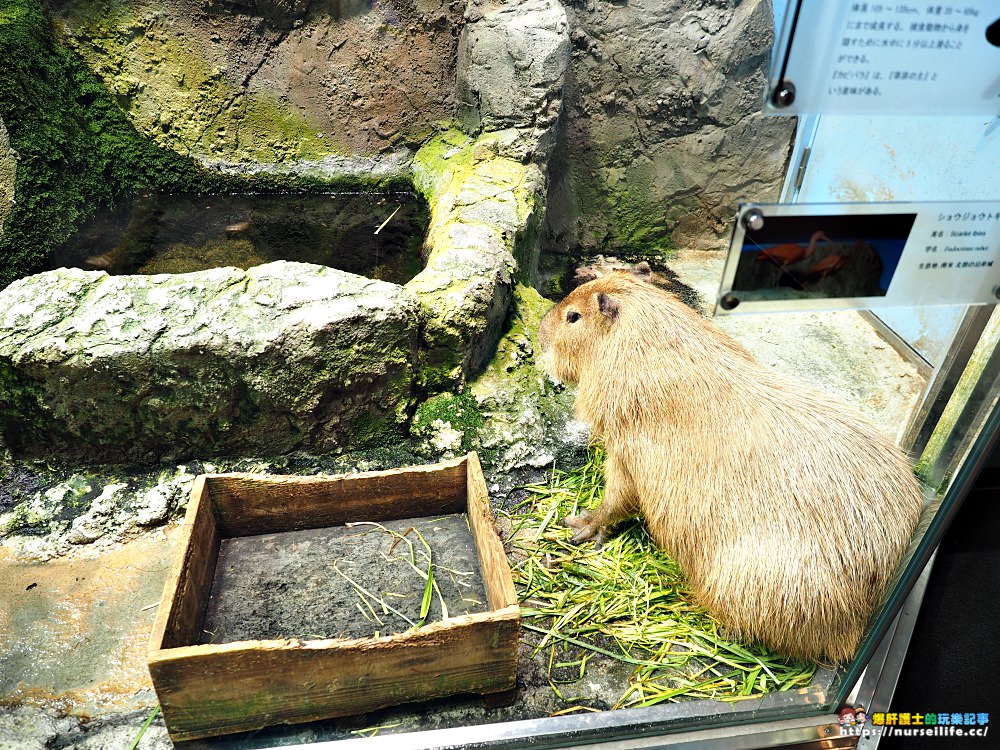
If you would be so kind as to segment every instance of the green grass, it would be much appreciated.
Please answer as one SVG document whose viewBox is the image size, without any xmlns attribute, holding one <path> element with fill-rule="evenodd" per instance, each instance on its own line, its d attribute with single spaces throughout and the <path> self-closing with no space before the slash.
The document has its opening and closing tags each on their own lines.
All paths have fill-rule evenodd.
<svg viewBox="0 0 1000 750">
<path fill-rule="evenodd" d="M 129 750 L 136 750 L 142 738 L 149 727 L 160 711 L 160 707 L 158 703 L 157 705 L 149 715 L 138 733 L 129 747 Z"/>
<path fill-rule="evenodd" d="M 511 513 L 514 578 L 521 602 L 525 628 L 537 635 L 536 657 L 548 651 L 550 685 L 563 700 L 562 686 L 582 679 L 589 661 L 595 658 L 614 659 L 632 668 L 615 707 L 645 706 L 668 701 L 700 699 L 738 700 L 774 691 L 808 686 L 818 666 L 814 663 L 788 661 L 758 645 L 733 642 L 723 637 L 714 618 L 695 605 L 678 564 L 656 547 L 640 520 L 624 523 L 601 550 L 588 543 L 578 546 L 570 542 L 572 532 L 559 521 L 598 505 L 603 493 L 603 453 L 595 448 L 586 466 L 572 471 L 553 471 L 549 483 L 528 486 L 529 497 Z"/>
</svg>

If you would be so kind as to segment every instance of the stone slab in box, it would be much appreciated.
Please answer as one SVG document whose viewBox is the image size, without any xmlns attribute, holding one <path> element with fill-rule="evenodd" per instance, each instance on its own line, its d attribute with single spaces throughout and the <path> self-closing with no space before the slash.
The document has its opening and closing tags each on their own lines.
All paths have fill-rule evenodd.
<svg viewBox="0 0 1000 750">
<path fill-rule="evenodd" d="M 514 688 L 520 616 L 509 567 L 493 522 L 486 485 L 476 453 L 450 461 L 387 471 L 325 477 L 303 477 L 238 474 L 202 475 L 195 482 L 177 558 L 168 578 L 149 645 L 148 666 L 171 740 L 181 741 L 265 727 L 369 712 L 388 706 L 458 694 L 506 692 Z M 486 600 L 478 611 L 452 612 L 446 618 L 399 632 L 349 638 L 302 633 L 289 637 L 217 642 L 219 629 L 206 630 L 206 619 L 234 567 L 220 553 L 230 541 L 260 537 L 273 546 L 277 537 L 348 526 L 359 535 L 386 528 L 397 519 L 429 519 L 432 528 L 449 526 L 437 520 L 452 514 L 465 514 Z M 302 585 L 287 591 L 305 609 L 329 606 L 320 582 L 303 580 Z M 406 532 L 392 532 L 398 546 L 419 542 Z M 373 629 L 380 618 L 377 605 L 370 609 Z M 303 627 L 314 631 L 325 626 L 314 621 Z M 308 538 L 304 547 L 315 548 L 316 539 Z M 352 616 L 363 618 L 362 606 Z M 309 598 L 318 590 L 320 599 Z"/>
</svg>

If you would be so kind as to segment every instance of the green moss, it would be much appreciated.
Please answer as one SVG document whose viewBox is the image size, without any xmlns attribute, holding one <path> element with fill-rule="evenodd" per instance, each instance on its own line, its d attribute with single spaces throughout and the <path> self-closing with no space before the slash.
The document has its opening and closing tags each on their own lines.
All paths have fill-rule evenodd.
<svg viewBox="0 0 1000 750">
<path fill-rule="evenodd" d="M 467 343 L 452 322 L 433 319 L 434 313 L 439 309 L 447 309 L 448 299 L 438 299 L 434 294 L 420 294 L 419 298 L 422 306 L 425 323 L 421 331 L 421 357 L 420 368 L 417 378 L 417 386 L 423 392 L 432 394 L 451 389 L 462 380 L 467 347 Z"/>
<path fill-rule="evenodd" d="M 673 221 L 667 216 L 668 208 L 658 199 L 652 165 L 645 164 L 633 165 L 627 170 L 621 169 L 603 170 L 598 166 L 585 164 L 574 167 L 572 174 L 572 183 L 575 200 L 574 218 L 583 236 L 583 243 L 589 250 L 599 245 L 601 252 L 655 258 L 666 260 L 676 256 L 676 249 L 671 240 Z"/>
<path fill-rule="evenodd" d="M 13 509 L 0 515 L 0 536 L 10 535 L 20 530 L 26 526 L 25 518 L 26 514 L 26 510 L 24 505 L 18 505 Z"/>
<path fill-rule="evenodd" d="M 497 396 L 507 400 L 533 399 L 534 405 L 539 406 L 536 397 L 552 392 L 552 384 L 534 363 L 536 355 L 540 350 L 538 331 L 542 320 L 552 305 L 551 301 L 544 298 L 534 288 L 519 284 L 515 287 L 513 302 L 505 331 L 498 344 L 496 354 L 471 387 L 474 394 L 482 400 Z"/>
<path fill-rule="evenodd" d="M 665 211 L 656 209 L 654 177 L 651 164 L 641 164 L 627 171 L 626 178 L 611 191 L 611 201 L 618 240 L 624 250 L 648 256 L 659 257 L 665 260 L 673 257 L 677 254 L 670 241 L 670 228 L 665 216 Z"/>
<path fill-rule="evenodd" d="M 91 504 L 87 501 L 89 493 L 93 493 L 92 484 L 86 480 L 83 476 L 77 475 L 73 475 L 62 484 L 66 491 L 61 501 L 72 509 L 76 510 L 88 508 Z M 104 484 L 109 484 L 114 483 L 113 481 L 109 481 Z M 120 477 L 117 481 L 121 482 Z"/>
<path fill-rule="evenodd" d="M 552 307 L 554 302 L 545 298 L 534 288 L 520 284 L 515 287 L 514 296 L 514 313 L 510 330 L 507 337 L 522 335 L 528 336 L 536 350 L 540 347 L 537 337 L 539 327 L 543 318 Z"/>
<path fill-rule="evenodd" d="M 448 187 L 456 174 L 467 172 L 471 168 L 473 160 L 472 149 L 472 139 L 459 130 L 448 127 L 424 144 L 415 155 L 413 160 L 414 176 L 414 185 L 417 189 L 431 205 L 435 205 L 435 197 Z"/>
<path fill-rule="evenodd" d="M 485 462 L 492 470 L 505 471 L 521 463 L 530 455 L 533 461 L 544 454 L 565 456 L 577 450 L 566 441 L 565 430 L 568 415 L 572 412 L 573 391 L 556 385 L 537 364 L 540 348 L 538 333 L 541 321 L 553 304 L 533 288 L 519 284 L 514 289 L 513 302 L 506 330 L 498 344 L 495 356 L 480 376 L 470 383 L 469 388 L 486 420 L 476 436 Z"/>
<path fill-rule="evenodd" d="M 496 241 L 482 251 L 482 273 L 496 273 L 496 278 L 504 278 L 509 260 L 502 248 L 510 252 L 516 262 L 516 280 L 530 282 L 537 273 L 537 239 L 541 220 L 543 179 L 537 168 L 502 155 L 501 134 L 484 134 L 475 140 L 452 128 L 440 133 L 421 148 L 413 160 L 414 184 L 431 205 L 432 213 L 427 239 L 430 250 L 426 269 L 407 285 L 418 296 L 424 311 L 425 324 L 421 335 L 426 355 L 422 370 L 422 383 L 430 393 L 449 388 L 480 369 L 486 348 L 492 349 L 505 309 L 497 310 L 509 297 L 506 278 L 499 282 L 494 300 L 468 302 L 469 273 L 455 272 L 456 256 L 449 254 L 459 243 L 467 242 L 469 237 L 493 234 Z M 460 244 L 461 252 L 468 253 L 469 246 Z"/>
<path fill-rule="evenodd" d="M 477 429 L 483 425 L 483 418 L 479 411 L 475 400 L 470 393 L 466 392 L 455 393 L 450 392 L 439 394 L 421 404 L 418 408 L 413 420 L 413 425 L 419 427 L 425 426 L 436 420 L 451 422 L 456 428 L 465 429 Z"/>
<path fill-rule="evenodd" d="M 487 189 L 483 196 L 488 197 L 489 187 L 503 185 L 509 188 L 505 196 L 514 197 L 518 220 L 525 223 L 536 219 L 538 201 L 541 197 L 538 187 L 529 179 L 529 168 L 514 159 L 499 155 L 495 134 L 487 133 L 475 140 L 456 129 L 450 128 L 439 133 L 422 146 L 414 157 L 414 185 L 434 207 L 436 200 L 447 191 Z"/>
<path fill-rule="evenodd" d="M 15 501 L 7 513 L 0 514 L 0 535 L 19 533 L 48 533 L 56 521 L 67 523 L 90 508 L 92 499 L 100 493 L 93 490 L 93 485 L 80 475 L 74 474 L 65 479 L 63 473 L 47 471 L 47 475 L 52 481 L 46 486 L 35 481 L 29 483 L 30 490 L 23 493 L 0 478 L 0 491 Z M 20 468 L 15 471 L 24 479 L 27 472 Z M 40 476 L 31 470 L 35 480 Z"/>
<path fill-rule="evenodd" d="M 348 434 L 344 444 L 352 448 L 388 447 L 400 442 L 400 428 L 391 417 L 370 412 L 354 418 L 351 423 Z"/>
<path fill-rule="evenodd" d="M 411 424 L 411 436 L 433 442 L 441 436 L 453 435 L 454 439 L 460 443 L 454 452 L 466 452 L 477 447 L 477 436 L 484 423 L 484 418 L 472 394 L 467 392 L 447 392 L 436 395 L 421 404 L 417 409 Z"/>
<path fill-rule="evenodd" d="M 335 153 L 334 144 L 329 138 L 321 138 L 315 124 L 309 122 L 299 113 L 292 110 L 288 105 L 258 94 L 245 94 L 240 97 L 245 101 L 242 111 L 224 110 L 225 115 L 237 130 L 239 139 L 235 142 L 232 154 L 239 158 L 250 158 L 262 161 L 275 162 L 323 157 Z"/>
<path fill-rule="evenodd" d="M 228 71 L 229 61 L 217 54 L 213 59 L 196 34 L 172 33 L 135 3 L 100 0 L 72 4 L 62 10 L 70 28 L 68 41 L 101 77 L 142 131 L 161 144 L 176 151 L 237 161 L 250 159 L 271 162 L 329 155 L 337 146 L 330 137 L 321 137 L 315 124 L 286 103 L 258 92 L 248 92 L 240 79 Z"/>
<path fill-rule="evenodd" d="M 0 359 L 0 429 L 6 445 L 12 449 L 17 449 L 24 438 L 25 431 L 22 425 L 39 421 L 43 413 L 44 395 L 42 388 L 21 373 L 7 361 Z"/>
<path fill-rule="evenodd" d="M 50 251 L 64 241 L 98 204 L 111 204 L 144 188 L 211 189 L 219 184 L 188 160 L 140 138 L 111 96 L 77 58 L 55 44 L 49 20 L 38 3 L 28 0 L 14 0 L 0 27 L 0 59 L 5 60 L 6 74 L 0 78 L 0 109 L 13 146 L 19 156 L 15 187 L 16 203 L 0 240 L 0 287 L 39 268 Z"/>
</svg>

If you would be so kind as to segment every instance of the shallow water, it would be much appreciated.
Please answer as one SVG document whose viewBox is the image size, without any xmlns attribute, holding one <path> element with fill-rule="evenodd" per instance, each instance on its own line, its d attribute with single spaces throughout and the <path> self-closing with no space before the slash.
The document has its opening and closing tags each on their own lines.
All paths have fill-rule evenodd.
<svg viewBox="0 0 1000 750">
<path fill-rule="evenodd" d="M 324 265 L 402 285 L 421 269 L 420 251 L 427 224 L 427 206 L 411 193 L 374 194 L 356 193 L 351 194 L 211 195 L 178 194 L 139 197 L 134 203 L 99 212 L 50 257 L 49 268 L 78 267 L 118 274 L 182 273 L 226 266 L 249 267 L 281 259 Z"/>
</svg>

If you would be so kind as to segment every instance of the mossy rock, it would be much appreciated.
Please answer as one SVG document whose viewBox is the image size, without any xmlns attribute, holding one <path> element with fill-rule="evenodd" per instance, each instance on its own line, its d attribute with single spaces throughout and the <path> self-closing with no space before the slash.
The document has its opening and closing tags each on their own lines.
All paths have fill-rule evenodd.
<svg viewBox="0 0 1000 750">
<path fill-rule="evenodd" d="M 342 449 L 399 440 L 410 414 L 420 322 L 419 303 L 401 287 L 324 267 L 281 261 L 241 271 L 232 267 L 179 275 L 117 276 L 64 268 L 16 282 L 0 294 L 0 429 L 10 451 L 23 458 L 59 455 L 77 460 L 146 461 L 182 456 Z"/>
<path fill-rule="evenodd" d="M 474 398 L 467 392 L 445 392 L 432 397 L 418 407 L 411 423 L 411 437 L 421 442 L 426 455 L 456 456 L 477 448 L 477 435 L 483 425 L 484 419 Z"/>
<path fill-rule="evenodd" d="M 540 350 L 537 335 L 539 324 L 552 304 L 531 287 L 516 285 L 509 319 L 494 356 L 483 372 L 462 391 L 445 392 L 432 397 L 418 407 L 411 428 L 411 436 L 419 441 L 425 455 L 456 454 L 470 450 L 478 450 L 489 473 L 505 472 L 522 467 L 544 467 L 557 461 L 563 466 L 581 460 L 588 440 L 586 428 L 574 419 L 572 409 L 575 392 L 556 383 L 537 366 L 537 355 Z"/>
<path fill-rule="evenodd" d="M 544 177 L 536 165 L 521 163 L 502 154 L 503 133 L 489 133 L 475 140 L 455 130 L 446 130 L 423 146 L 413 159 L 414 184 L 431 206 L 431 220 L 427 235 L 428 259 L 424 270 L 405 286 L 420 299 L 427 320 L 423 333 L 426 356 L 424 383 L 432 392 L 453 388 L 482 370 L 493 354 L 508 313 L 514 284 L 519 280 L 530 281 L 537 271 L 537 235 L 544 204 Z"/>
</svg>

